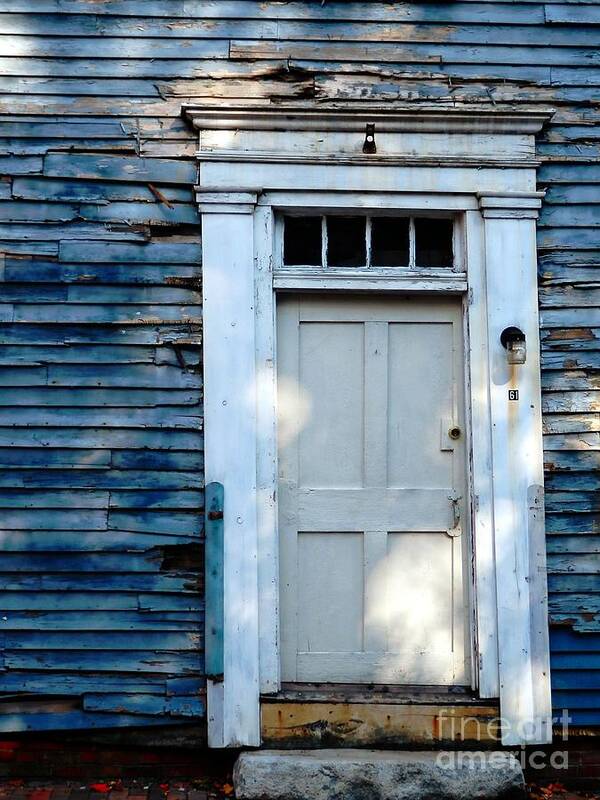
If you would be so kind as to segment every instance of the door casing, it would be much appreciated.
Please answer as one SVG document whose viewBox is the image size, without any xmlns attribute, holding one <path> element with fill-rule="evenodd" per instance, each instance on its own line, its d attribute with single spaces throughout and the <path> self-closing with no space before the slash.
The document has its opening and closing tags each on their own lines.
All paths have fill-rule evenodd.
<svg viewBox="0 0 600 800">
<path fill-rule="evenodd" d="M 543 193 L 536 192 L 533 136 L 548 115 L 527 113 L 510 115 L 470 113 L 468 118 L 448 112 L 378 114 L 388 132 L 412 130 L 411 147 L 439 148 L 439 155 L 403 155 L 403 136 L 386 138 L 386 147 L 398 150 L 366 159 L 357 145 L 365 115 L 319 110 L 318 116 L 301 110 L 273 111 L 246 109 L 187 110 L 197 126 L 215 134 L 200 152 L 200 184 L 197 195 L 203 226 L 203 264 L 206 480 L 225 484 L 224 680 L 208 682 L 209 744 L 219 746 L 260 745 L 260 693 L 274 693 L 279 689 L 275 393 L 275 290 L 297 290 L 461 293 L 465 298 L 466 394 L 471 433 L 468 448 L 472 507 L 474 673 L 480 698 L 500 696 L 504 745 L 545 742 L 552 736 L 542 491 L 543 474 L 535 236 L 535 222 Z M 454 212 L 461 226 L 466 270 L 452 273 L 322 275 L 279 270 L 276 216 L 280 211 L 351 210 Z M 499 333 L 511 324 L 524 330 L 528 344 L 527 363 L 509 369 Z M 485 131 L 485 153 L 464 156 L 464 135 Z M 320 150 L 302 152 L 302 141 L 320 130 L 340 132 L 322 138 Z M 428 138 L 431 129 L 461 132 L 461 137 Z M 512 406 L 508 391 L 518 387 L 520 400 Z M 236 133 L 221 137 L 224 128 Z"/>
</svg>

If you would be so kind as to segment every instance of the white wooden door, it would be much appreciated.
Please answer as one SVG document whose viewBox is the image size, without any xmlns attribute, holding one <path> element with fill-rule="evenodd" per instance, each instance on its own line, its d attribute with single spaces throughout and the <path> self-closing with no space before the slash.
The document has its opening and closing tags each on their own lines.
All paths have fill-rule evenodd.
<svg viewBox="0 0 600 800">
<path fill-rule="evenodd" d="M 277 311 L 280 584 L 282 680 L 302 682 L 359 682 L 444 685 L 468 684 L 466 583 L 463 579 L 467 553 L 462 319 L 460 299 L 402 298 L 379 296 L 305 294 L 280 296 Z"/>
</svg>

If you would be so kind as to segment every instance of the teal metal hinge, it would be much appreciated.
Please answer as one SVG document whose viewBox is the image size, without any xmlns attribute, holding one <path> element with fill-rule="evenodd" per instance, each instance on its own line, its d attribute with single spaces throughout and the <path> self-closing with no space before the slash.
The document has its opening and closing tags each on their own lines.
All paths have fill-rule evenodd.
<svg viewBox="0 0 600 800">
<path fill-rule="evenodd" d="M 213 482 L 205 487 L 205 594 L 205 665 L 206 677 L 213 681 L 222 681 L 224 669 L 223 642 L 224 616 L 224 527 L 223 522 L 224 500 L 224 488 L 221 483 Z"/>
</svg>

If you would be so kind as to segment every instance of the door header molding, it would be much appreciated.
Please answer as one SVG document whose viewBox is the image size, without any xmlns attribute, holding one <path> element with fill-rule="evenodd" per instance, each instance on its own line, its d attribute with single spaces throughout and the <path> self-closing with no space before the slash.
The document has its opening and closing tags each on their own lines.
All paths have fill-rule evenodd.
<svg viewBox="0 0 600 800">
<path fill-rule="evenodd" d="M 285 107 L 221 107 L 186 105 L 181 112 L 199 132 L 198 158 L 202 162 L 217 161 L 283 164 L 322 164 L 376 166 L 409 164 L 423 166 L 480 167 L 484 165 L 521 168 L 537 166 L 534 137 L 553 114 L 551 109 L 512 111 L 436 109 L 392 111 L 378 107 L 357 109 Z"/>
</svg>

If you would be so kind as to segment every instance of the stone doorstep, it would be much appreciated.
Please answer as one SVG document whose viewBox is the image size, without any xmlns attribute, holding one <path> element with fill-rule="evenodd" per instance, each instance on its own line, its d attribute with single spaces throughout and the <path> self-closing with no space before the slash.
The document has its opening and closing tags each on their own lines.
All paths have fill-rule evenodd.
<svg viewBox="0 0 600 800">
<path fill-rule="evenodd" d="M 525 797 L 525 784 L 521 766 L 512 755 L 500 751 L 482 752 L 460 751 L 391 751 L 340 749 L 334 750 L 260 751 L 241 753 L 234 768 L 234 783 L 237 800 L 499 800 L 516 800 Z"/>
</svg>

